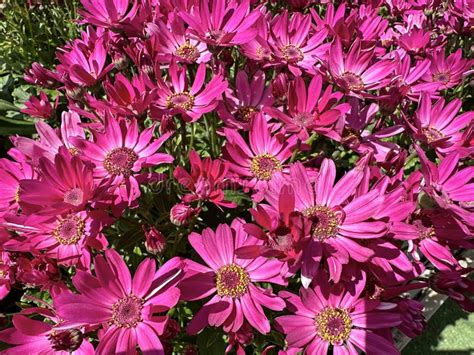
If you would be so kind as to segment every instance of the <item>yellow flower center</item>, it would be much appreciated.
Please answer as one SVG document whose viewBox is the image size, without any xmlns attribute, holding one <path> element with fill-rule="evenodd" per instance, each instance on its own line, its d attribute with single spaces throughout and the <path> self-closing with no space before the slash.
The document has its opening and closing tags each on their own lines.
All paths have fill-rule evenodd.
<svg viewBox="0 0 474 355">
<path fill-rule="evenodd" d="M 61 244 L 66 245 L 70 245 L 75 244 L 84 236 L 85 226 L 85 221 L 77 215 L 70 215 L 65 218 L 58 220 L 58 224 L 52 233 L 53 237 Z"/>
<path fill-rule="evenodd" d="M 296 46 L 291 44 L 288 44 L 281 48 L 281 53 L 285 60 L 289 63 L 296 63 L 304 59 L 304 55 L 302 51 Z"/>
<path fill-rule="evenodd" d="M 132 294 L 131 294 L 117 301 L 112 307 L 112 318 L 110 323 L 114 324 L 118 327 L 123 328 L 129 328 L 136 327 L 138 323 L 142 321 L 142 312 L 144 300 Z"/>
<path fill-rule="evenodd" d="M 134 164 L 138 159 L 138 155 L 130 148 L 124 147 L 116 148 L 107 154 L 104 161 L 104 168 L 112 175 L 122 175 L 125 177 L 129 177 L 132 173 L 132 169 Z"/>
<path fill-rule="evenodd" d="M 324 340 L 334 345 L 341 345 L 345 341 L 349 339 L 352 326 L 352 322 L 350 316 L 346 310 L 338 308 L 327 307 L 319 313 L 317 315 L 315 319 L 315 323 L 318 335 Z"/>
<path fill-rule="evenodd" d="M 282 170 L 282 165 L 280 161 L 273 156 L 269 154 L 265 153 L 265 154 L 258 155 L 253 158 L 250 167 L 250 171 L 260 180 L 270 180 L 275 172 Z"/>
<path fill-rule="evenodd" d="M 444 134 L 438 130 L 432 127 L 424 127 L 426 128 L 422 128 L 422 132 L 425 136 L 428 143 L 431 143 L 444 137 Z"/>
<path fill-rule="evenodd" d="M 335 212 L 331 208 L 324 206 L 315 206 L 304 209 L 302 212 L 303 215 L 311 219 L 313 223 L 312 228 L 312 232 L 313 238 L 323 241 L 328 238 L 336 236 L 338 231 L 339 221 Z"/>
<path fill-rule="evenodd" d="M 256 108 L 249 106 L 244 106 L 242 107 L 241 107 L 235 112 L 234 116 L 237 121 L 244 123 L 249 123 L 255 114 L 256 110 Z"/>
<path fill-rule="evenodd" d="M 346 73 L 342 74 L 341 79 L 343 84 L 343 88 L 350 91 L 360 91 L 364 89 L 364 84 L 362 79 L 359 75 L 349 72 L 344 72 Z"/>
<path fill-rule="evenodd" d="M 195 99 L 193 95 L 189 94 L 189 92 L 185 91 L 180 93 L 175 93 L 167 97 L 167 107 L 173 109 L 178 108 L 187 111 L 191 110 L 193 108 Z"/>
<path fill-rule="evenodd" d="M 240 297 L 247 292 L 248 286 L 250 279 L 248 273 L 242 267 L 235 264 L 232 264 L 221 267 L 216 274 L 216 281 L 217 294 L 222 297 L 225 296 L 236 298 L 234 297 Z"/>
<path fill-rule="evenodd" d="M 181 58 L 190 62 L 195 62 L 199 57 L 199 52 L 196 47 L 197 46 L 191 45 L 189 41 L 186 41 L 186 42 L 176 49 L 175 55 Z"/>
</svg>

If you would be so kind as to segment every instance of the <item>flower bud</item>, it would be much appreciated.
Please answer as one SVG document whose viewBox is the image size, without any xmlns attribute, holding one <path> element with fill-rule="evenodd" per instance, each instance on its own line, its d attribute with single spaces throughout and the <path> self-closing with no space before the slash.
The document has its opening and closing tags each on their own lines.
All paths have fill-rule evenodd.
<svg viewBox="0 0 474 355">
<path fill-rule="evenodd" d="M 171 208 L 170 215 L 170 219 L 172 223 L 178 226 L 184 225 L 188 223 L 196 216 L 200 213 L 200 208 L 193 208 L 192 206 L 182 203 L 178 203 Z"/>
<path fill-rule="evenodd" d="M 72 352 L 78 349 L 81 345 L 83 340 L 83 336 L 82 332 L 77 329 L 71 329 L 67 330 L 58 332 L 55 331 L 50 334 L 49 337 L 53 349 L 57 351 L 61 351 Z"/>
<path fill-rule="evenodd" d="M 151 254 L 156 255 L 162 254 L 165 249 L 167 244 L 166 237 L 158 230 L 154 226 L 148 229 L 144 226 L 142 226 L 146 238 L 145 245 L 147 252 Z"/>
</svg>

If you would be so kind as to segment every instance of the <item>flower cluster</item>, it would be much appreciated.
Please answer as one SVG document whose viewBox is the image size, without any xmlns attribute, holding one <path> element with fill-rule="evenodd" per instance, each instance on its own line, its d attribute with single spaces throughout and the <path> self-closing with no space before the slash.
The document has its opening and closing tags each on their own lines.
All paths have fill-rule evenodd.
<svg viewBox="0 0 474 355">
<path fill-rule="evenodd" d="M 36 119 L 36 134 L 32 137 L 12 136 L 8 157 L 0 158 L 0 299 L 31 303 L 10 318 L 11 324 L 0 332 L 0 340 L 10 346 L 4 353 L 134 354 L 138 349 L 144 354 L 211 352 L 210 347 L 225 352 L 332 354 L 398 354 L 391 332 L 396 328 L 411 338 L 422 334 L 426 323 L 418 296 L 430 289 L 449 296 L 467 311 L 474 311 L 474 285 L 463 257 L 474 245 L 474 113 L 462 105 L 469 98 L 473 60 L 469 59 L 474 10 L 470 1 L 342 1 L 290 0 L 285 2 L 246 0 L 81 0 L 82 35 L 56 51 L 57 66 L 48 69 L 35 62 L 23 79 L 39 87 L 39 97 L 31 96 L 22 112 Z"/>
</svg>

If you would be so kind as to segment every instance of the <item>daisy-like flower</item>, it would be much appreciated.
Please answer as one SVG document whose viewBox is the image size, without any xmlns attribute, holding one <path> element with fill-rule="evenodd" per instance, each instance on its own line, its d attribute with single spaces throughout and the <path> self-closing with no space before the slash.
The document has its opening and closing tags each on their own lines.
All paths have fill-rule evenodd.
<svg viewBox="0 0 474 355">
<path fill-rule="evenodd" d="M 271 26 L 271 37 L 270 42 L 275 59 L 282 64 L 286 64 L 291 72 L 295 75 L 300 76 L 301 72 L 300 68 L 313 74 L 315 73 L 314 66 L 318 57 L 321 59 L 331 45 L 322 43 L 327 36 L 327 30 L 323 29 L 311 35 L 310 32 L 312 24 L 310 15 L 302 15 L 296 12 L 289 20 L 287 11 L 284 11 L 282 15 L 278 15 L 273 20 Z"/>
<path fill-rule="evenodd" d="M 98 191 L 93 178 L 93 171 L 92 166 L 86 164 L 77 156 L 73 156 L 65 147 L 61 147 L 53 162 L 45 158 L 40 158 L 39 169 L 39 179 L 25 179 L 20 181 L 19 199 L 23 212 L 28 214 L 32 213 L 47 214 L 60 214 L 69 211 L 78 211 L 83 209 L 94 197 Z"/>
<path fill-rule="evenodd" d="M 47 94 L 41 91 L 38 98 L 33 95 L 25 103 L 26 108 L 22 109 L 21 112 L 33 117 L 37 117 L 42 118 L 47 120 L 52 118 L 54 114 L 54 109 L 49 100 Z"/>
<path fill-rule="evenodd" d="M 224 121 L 225 125 L 232 128 L 249 130 L 252 120 L 258 112 L 261 112 L 264 106 L 270 106 L 274 103 L 270 88 L 265 85 L 265 75 L 261 70 L 252 75 L 252 78 L 249 80 L 245 71 L 242 70 L 237 73 L 236 80 L 236 85 L 235 96 L 230 89 L 225 93 L 225 98 L 220 104 L 218 108 L 219 117 Z"/>
<path fill-rule="evenodd" d="M 332 86 L 328 86 L 322 93 L 322 77 L 316 74 L 311 81 L 307 90 L 303 78 L 297 77 L 290 85 L 288 91 L 288 112 L 287 114 L 275 108 L 270 107 L 266 107 L 264 111 L 273 117 L 280 119 L 284 124 L 284 131 L 297 134 L 299 139 L 304 141 L 308 139 L 310 134 L 313 130 L 321 134 L 326 134 L 331 135 L 329 127 L 345 114 L 351 107 L 347 104 L 337 104 L 344 94 L 337 92 L 332 93 Z"/>
<path fill-rule="evenodd" d="M 424 178 L 424 191 L 428 193 L 436 202 L 442 208 L 450 210 L 455 214 L 460 217 L 463 222 L 474 227 L 474 207 L 473 203 L 474 199 L 474 167 L 470 166 L 460 169 L 459 167 L 460 155 L 456 152 L 451 153 L 444 157 L 438 165 L 430 161 L 422 149 L 415 145 L 416 150 L 421 162 L 421 168 Z"/>
<path fill-rule="evenodd" d="M 278 136 L 272 134 L 265 119 L 261 113 L 255 116 L 250 129 L 249 136 L 250 147 L 245 141 L 235 130 L 225 128 L 224 132 L 227 139 L 227 143 L 223 149 L 225 158 L 230 164 L 230 171 L 234 173 L 238 176 L 237 180 L 245 187 L 254 189 L 256 191 L 265 191 L 269 183 L 277 173 L 282 173 L 285 163 L 291 156 L 292 150 L 296 144 L 297 137 L 293 136 L 285 140 Z"/>
<path fill-rule="evenodd" d="M 185 29 L 183 20 L 178 17 L 173 17 L 167 26 L 163 21 L 157 20 L 155 24 L 148 24 L 147 27 L 152 34 L 157 36 L 158 41 L 161 46 L 156 59 L 162 63 L 171 63 L 173 58 L 179 62 L 191 64 L 194 63 L 206 63 L 210 61 L 212 55 L 208 50 L 206 44 L 194 38 L 193 39 L 187 30 Z"/>
<path fill-rule="evenodd" d="M 221 223 L 215 232 L 208 227 L 201 234 L 193 233 L 189 236 L 189 242 L 208 266 L 205 266 L 187 259 L 186 277 L 179 285 L 182 292 L 182 297 L 187 300 L 197 300 L 214 295 L 192 319 L 187 329 L 190 334 L 195 334 L 208 325 L 215 326 L 222 326 L 226 332 L 237 332 L 243 325 L 245 319 L 253 327 L 263 334 L 270 332 L 270 324 L 263 311 L 262 306 L 278 311 L 284 309 L 284 302 L 269 290 L 259 287 L 255 282 L 266 282 L 284 285 L 285 283 L 280 274 L 282 264 L 278 261 L 260 257 L 249 259 L 238 259 L 235 254 L 235 249 L 247 245 L 257 245 L 261 243 L 258 239 L 247 234 L 243 229 L 243 220 L 235 219 L 230 226 Z"/>
<path fill-rule="evenodd" d="M 358 166 L 346 174 L 335 184 L 336 170 L 334 162 L 328 159 L 324 159 L 315 184 L 312 183 L 305 169 L 301 163 L 296 163 L 290 167 L 290 175 L 287 182 L 283 181 L 280 186 L 274 184 L 264 197 L 275 210 L 279 211 L 280 206 L 293 202 L 293 209 L 301 213 L 312 222 L 311 237 L 306 248 L 303 250 L 301 276 L 303 286 L 307 288 L 318 271 L 321 261 L 325 259 L 332 280 L 339 283 L 344 265 L 348 264 L 351 259 L 361 263 L 367 262 L 374 255 L 374 251 L 364 246 L 363 240 L 379 238 L 385 235 L 387 231 L 387 223 L 373 219 L 383 204 L 384 198 L 377 189 L 356 197 L 349 201 L 349 197 L 354 196 L 357 188 L 363 177 L 363 172 Z M 282 189 L 294 191 L 294 197 L 287 196 L 287 202 L 282 204 L 276 197 Z M 290 190 L 284 184 L 292 186 Z"/>
<path fill-rule="evenodd" d="M 101 233 L 102 228 L 111 223 L 111 218 L 103 211 L 81 211 L 60 216 L 20 215 L 21 216 L 9 215 L 5 216 L 4 226 L 9 229 L 17 233 L 12 238 L 3 245 L 6 250 L 19 251 L 25 252 L 30 251 L 42 252 L 50 258 L 56 260 L 60 264 L 68 266 L 76 265 L 82 268 L 88 268 L 90 264 L 90 252 L 91 248 L 102 250 L 107 246 L 107 242 L 105 238 Z"/>
<path fill-rule="evenodd" d="M 213 160 L 210 158 L 201 159 L 199 155 L 193 149 L 189 154 L 189 159 L 191 166 L 191 171 L 189 174 L 183 167 L 176 167 L 173 173 L 178 182 L 192 192 L 182 197 L 182 200 L 187 203 L 198 200 L 205 201 L 209 201 L 219 206 L 228 207 L 236 207 L 235 203 L 230 201 L 226 201 L 222 188 L 229 168 L 228 163 L 218 160 Z"/>
<path fill-rule="evenodd" d="M 381 88 L 388 85 L 391 80 L 388 76 L 392 73 L 396 66 L 396 62 L 386 59 L 379 60 L 371 65 L 374 54 L 373 50 L 362 51 L 360 41 L 356 40 L 351 46 L 348 53 L 344 54 L 342 48 L 342 44 L 338 38 L 331 47 L 327 56 L 326 67 L 330 75 L 338 86 L 346 92 L 355 94 L 366 93 L 367 90 L 373 90 Z"/>
<path fill-rule="evenodd" d="M 104 87 L 109 100 L 105 105 L 112 108 L 113 111 L 124 115 L 129 115 L 145 116 L 150 105 L 155 98 L 156 94 L 156 90 L 148 76 L 143 73 L 132 77 L 130 82 L 123 74 L 119 73 L 115 75 L 115 76 L 113 85 L 110 81 L 105 83 Z"/>
<path fill-rule="evenodd" d="M 96 38 L 91 50 L 84 46 L 81 41 L 77 40 L 70 45 L 68 50 L 64 49 L 57 53 L 57 57 L 61 64 L 62 65 L 57 69 L 68 74 L 70 79 L 74 84 L 88 87 L 92 86 L 98 82 L 114 67 L 113 63 L 106 65 L 107 52 L 103 38 Z"/>
<path fill-rule="evenodd" d="M 396 304 L 365 298 L 361 296 L 365 286 L 365 279 L 358 281 L 355 286 L 355 292 L 350 290 L 343 284 L 332 285 L 327 282 L 325 273 L 321 273 L 314 284 L 314 288 L 300 289 L 299 296 L 283 290 L 278 294 L 286 300 L 288 309 L 295 314 L 276 317 L 276 322 L 286 335 L 289 350 L 296 352 L 301 351 L 308 355 L 326 355 L 331 347 L 334 354 L 358 354 L 358 349 L 367 354 L 399 354 L 399 352 L 391 341 L 380 335 L 401 323 L 400 315 L 393 311 Z"/>
<path fill-rule="evenodd" d="M 133 1 L 133 4 L 129 10 L 130 2 L 129 0 L 119 0 L 110 2 L 106 0 L 81 0 L 82 5 L 84 6 L 84 10 L 80 9 L 79 12 L 84 18 L 83 23 L 89 23 L 100 27 L 111 28 L 118 28 L 125 23 L 133 19 L 136 15 L 138 8 L 138 4 L 136 0 Z"/>
<path fill-rule="evenodd" d="M 250 11 L 250 0 L 233 0 L 229 1 L 223 0 L 215 0 L 209 1 L 205 0 L 201 0 L 188 12 L 180 11 L 179 15 L 189 26 L 190 31 L 202 41 L 215 46 L 233 46 L 248 42 L 256 36 L 257 31 L 254 25 L 257 20 L 261 15 L 260 11 L 256 10 Z"/>
<path fill-rule="evenodd" d="M 104 131 L 93 131 L 94 141 L 75 138 L 72 142 L 81 149 L 83 159 L 91 162 L 95 165 L 94 172 L 94 177 L 100 180 L 105 179 L 112 179 L 111 186 L 116 188 L 115 194 L 121 196 L 130 204 L 140 196 L 139 183 L 137 179 L 139 172 L 144 168 L 172 162 L 174 157 L 164 153 L 157 153 L 157 151 L 168 138 L 169 134 L 164 135 L 157 139 L 153 139 L 154 126 L 150 127 L 139 133 L 137 120 L 133 119 L 128 122 L 123 119 L 116 119 L 112 117 L 106 117 Z M 125 191 L 119 191 L 124 183 Z"/>
<path fill-rule="evenodd" d="M 71 354 L 76 355 L 94 355 L 94 349 L 91 343 L 85 339 L 81 330 L 73 328 L 69 329 L 57 330 L 56 327 L 61 321 L 49 310 L 45 309 L 38 312 L 43 315 L 55 324 L 51 324 L 43 321 L 31 319 L 22 314 L 15 314 L 13 318 L 13 328 L 6 329 L 0 332 L 0 340 L 5 343 L 13 346 L 1 352 L 2 354 L 11 355 L 20 354 L 48 354 L 67 355 Z"/>
<path fill-rule="evenodd" d="M 172 63 L 169 68 L 169 72 L 171 83 L 169 84 L 159 77 L 158 82 L 158 90 L 157 88 L 158 97 L 154 104 L 155 113 L 152 110 L 152 116 L 161 116 L 164 114 L 174 114 L 181 113 L 184 120 L 194 122 L 198 120 L 202 115 L 215 109 L 223 93 L 227 87 L 227 82 L 222 75 L 219 74 L 214 76 L 208 84 L 202 90 L 206 74 L 206 63 L 199 64 L 192 86 L 189 88 L 186 76 L 186 67 L 179 68 L 176 63 Z"/>
<path fill-rule="evenodd" d="M 78 148 L 72 142 L 72 137 L 77 137 L 85 139 L 85 134 L 84 130 L 81 126 L 81 120 L 78 114 L 73 112 L 63 112 L 61 120 L 61 126 L 60 130 L 56 130 L 43 121 L 36 122 L 35 126 L 40 140 L 36 140 L 25 137 L 11 137 L 12 142 L 19 151 L 25 155 L 25 160 L 29 161 L 32 165 L 38 165 L 40 158 L 45 157 L 53 162 L 56 155 L 61 147 L 65 146 L 73 155 L 80 153 Z"/>
<path fill-rule="evenodd" d="M 436 149 L 439 153 L 443 154 L 452 146 L 459 143 L 463 135 L 462 130 L 470 123 L 474 120 L 474 111 L 470 111 L 457 115 L 462 105 L 462 100 L 455 99 L 445 105 L 445 100 L 441 98 L 433 105 L 432 104 L 430 93 L 424 93 L 421 98 L 418 108 L 416 112 L 414 125 L 407 121 L 416 138 Z"/>
<path fill-rule="evenodd" d="M 12 266 L 15 266 L 14 262 L 11 257 L 9 252 L 0 251 L 0 300 L 4 299 L 9 293 L 11 289 L 11 284 L 14 283 L 14 275 Z"/>
<path fill-rule="evenodd" d="M 127 266 L 119 254 L 115 251 L 110 249 L 105 252 L 105 256 L 96 256 L 94 260 L 95 275 L 79 270 L 73 278 L 73 284 L 80 294 L 61 293 L 57 298 L 57 313 L 64 321 L 62 327 L 75 327 L 83 325 L 100 325 L 104 327 L 101 339 L 96 351 L 101 354 L 122 353 L 133 353 L 137 345 L 144 354 L 165 354 L 159 337 L 164 332 L 168 317 L 155 314 L 165 312 L 171 308 L 179 301 L 180 291 L 175 287 L 182 274 L 181 266 L 182 262 L 177 258 L 169 260 L 157 272 L 154 259 L 146 259 L 138 266 L 133 279 Z"/>
<path fill-rule="evenodd" d="M 460 47 L 457 51 L 445 57 L 444 51 L 440 50 L 433 53 L 431 60 L 431 64 L 428 71 L 423 75 L 423 79 L 428 82 L 434 82 L 441 83 L 444 88 L 451 88 L 461 83 L 465 76 L 472 74 L 474 71 L 470 70 L 474 63 L 473 59 L 462 59 L 462 50 Z"/>
<path fill-rule="evenodd" d="M 24 179 L 33 179 L 37 177 L 37 173 L 31 165 L 24 161 L 16 162 L 3 158 L 0 161 L 0 215 L 1 215 L 9 211 L 14 211 L 18 209 L 20 200 L 20 181 Z M 16 153 L 21 157 L 21 153 L 17 151 Z M 12 154 L 12 151 L 8 152 Z"/>
</svg>

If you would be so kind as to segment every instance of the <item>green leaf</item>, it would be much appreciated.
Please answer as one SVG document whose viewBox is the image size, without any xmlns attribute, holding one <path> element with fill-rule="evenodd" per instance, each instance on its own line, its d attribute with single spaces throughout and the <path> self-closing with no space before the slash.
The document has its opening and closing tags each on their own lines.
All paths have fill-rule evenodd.
<svg viewBox="0 0 474 355">
<path fill-rule="evenodd" d="M 19 108 L 11 103 L 5 100 L 0 99 L 0 111 L 20 111 L 20 108 Z"/>
</svg>

